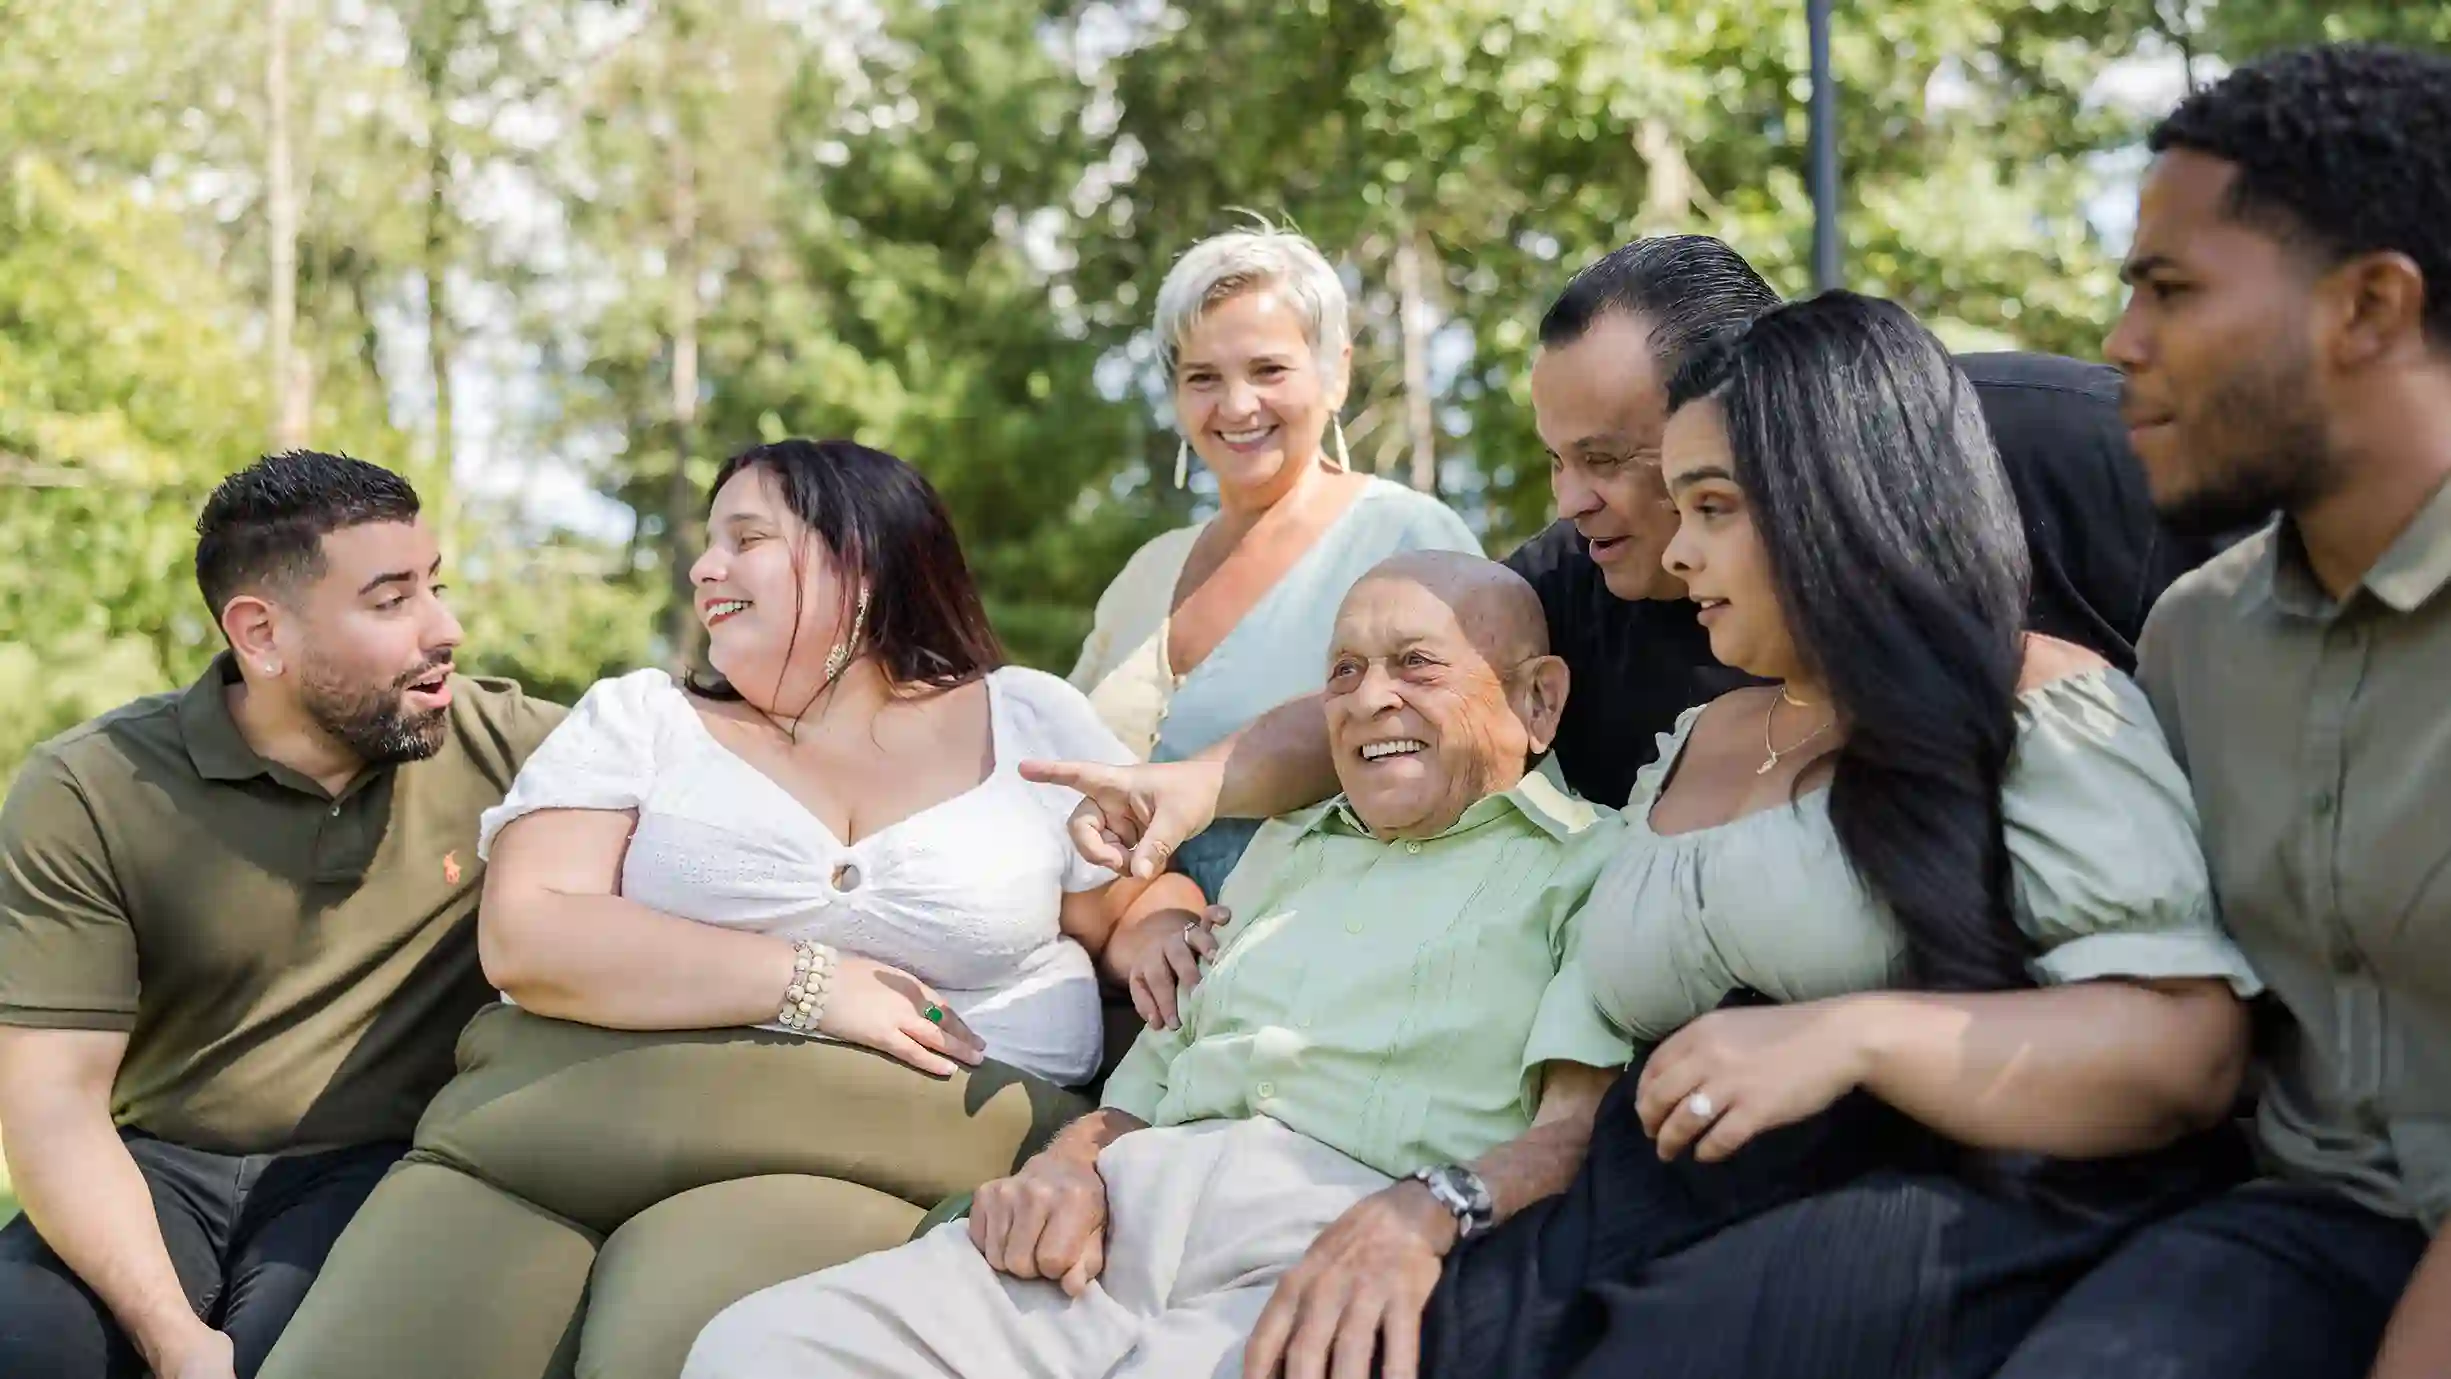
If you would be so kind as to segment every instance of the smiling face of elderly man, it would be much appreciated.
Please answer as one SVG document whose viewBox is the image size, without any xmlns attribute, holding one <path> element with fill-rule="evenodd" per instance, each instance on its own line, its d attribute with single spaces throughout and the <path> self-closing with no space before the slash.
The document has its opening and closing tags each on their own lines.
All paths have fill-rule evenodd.
<svg viewBox="0 0 2451 1379">
<path fill-rule="evenodd" d="M 1424 838 L 1442 833 L 1480 798 L 1510 790 L 1552 741 L 1569 685 L 1564 661 L 1548 653 L 1544 613 L 1530 585 L 1499 563 L 1449 552 L 1413 552 L 1383 562 L 1352 587 L 1339 611 L 1330 651 L 1324 705 L 1339 780 L 1355 814 L 1380 838 Z"/>
</svg>

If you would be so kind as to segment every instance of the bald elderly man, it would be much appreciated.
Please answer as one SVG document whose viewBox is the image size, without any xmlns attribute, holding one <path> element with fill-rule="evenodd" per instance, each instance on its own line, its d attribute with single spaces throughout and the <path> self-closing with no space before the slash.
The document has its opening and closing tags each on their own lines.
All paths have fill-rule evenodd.
<svg viewBox="0 0 2451 1379">
<path fill-rule="evenodd" d="M 1231 918 L 1206 978 L 1188 993 L 1173 1027 L 1146 1030 L 1106 1086 L 1103 1107 L 1073 1123 L 1016 1174 L 980 1189 L 971 1215 L 903 1247 L 756 1293 L 718 1316 L 697 1339 L 684 1379 L 814 1379 L 818 1376 L 1167 1376 L 1308 1371 L 1337 1354 L 1368 1360 L 1383 1343 L 1387 1374 L 1411 1374 L 1422 1307 L 1453 1244 L 1566 1187 L 1585 1148 L 1597 1103 L 1632 1051 L 1562 972 L 1576 947 L 1576 915 L 1618 834 L 1618 816 L 1573 797 L 1546 758 L 1569 686 L 1532 588 L 1500 564 L 1447 552 L 1416 552 L 1387 560 L 1351 588 L 1335 623 L 1323 701 L 1342 794 L 1263 826 L 1222 889 Z"/>
</svg>

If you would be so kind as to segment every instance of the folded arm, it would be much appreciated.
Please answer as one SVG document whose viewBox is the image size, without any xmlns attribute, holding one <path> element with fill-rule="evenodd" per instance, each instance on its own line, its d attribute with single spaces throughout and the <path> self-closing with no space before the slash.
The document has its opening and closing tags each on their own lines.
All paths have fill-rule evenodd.
<svg viewBox="0 0 2451 1379">
<path fill-rule="evenodd" d="M 2230 1115 L 2248 1058 L 2249 1030 L 2245 1006 L 2218 978 L 2156 981 L 2103 980 L 2018 992 L 1950 996 L 1899 992 L 1863 996 L 1867 1090 L 1927 1125 L 1969 1146 L 2078 1158 L 2148 1152 Z"/>
<path fill-rule="evenodd" d="M 755 1025 L 775 1019 L 794 970 L 793 946 L 781 937 L 707 925 L 667 914 L 618 895 L 618 878 L 635 816 L 629 811 L 550 809 L 522 816 L 505 826 L 493 842 L 480 910 L 478 949 L 488 980 L 521 1006 L 537 1014 L 618 1029 L 669 1030 Z"/>
<path fill-rule="evenodd" d="M 164 1242 L 148 1185 L 112 1121 L 111 1089 L 129 1038 L 122 1032 L 0 1027 L 0 1125 L 10 1177 L 22 1210 L 50 1247 L 108 1307 L 156 1373 L 211 1372 L 199 1359 L 228 1353 L 229 1342 L 204 1324 L 190 1304 Z"/>
<path fill-rule="evenodd" d="M 1965 994 L 1884 991 L 1793 1004 L 1719 1009 L 1690 1022 L 1661 1044 L 1645 1064 L 1636 1106 L 1664 1158 L 1692 1149 L 1705 1162 L 1725 1158 L 1759 1133 L 1808 1118 L 1859 1086 L 1937 1131 L 1968 1146 L 2072 1158 L 2108 1157 L 2157 1149 L 2230 1113 L 2248 1055 L 2245 1008 L 2224 980 L 2209 979 L 2089 981 L 2024 991 Z"/>
</svg>

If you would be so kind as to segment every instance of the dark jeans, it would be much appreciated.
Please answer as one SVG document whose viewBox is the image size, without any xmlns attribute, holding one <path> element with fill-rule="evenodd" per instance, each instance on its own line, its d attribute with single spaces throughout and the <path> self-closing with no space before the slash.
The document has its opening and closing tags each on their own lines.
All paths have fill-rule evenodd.
<svg viewBox="0 0 2451 1379">
<path fill-rule="evenodd" d="M 2065 1295 L 2027 1336 L 1998 1374 L 2001 1379 L 2360 1379 L 2369 1372 L 2388 1319 L 2428 1242 L 2416 1223 L 2378 1215 L 2327 1189 L 2260 1181 L 2226 1193 L 2139 1232 Z"/>
<path fill-rule="evenodd" d="M 212 1154 L 125 1131 L 122 1137 L 148 1185 L 168 1253 L 196 1315 L 231 1337 L 240 1379 L 254 1374 L 304 1297 L 344 1226 L 407 1145 L 393 1142 L 294 1156 Z M 139 1354 L 107 1309 L 21 1215 L 0 1232 L 0 1375 L 30 1379 L 135 1379 L 147 1373 Z"/>
</svg>

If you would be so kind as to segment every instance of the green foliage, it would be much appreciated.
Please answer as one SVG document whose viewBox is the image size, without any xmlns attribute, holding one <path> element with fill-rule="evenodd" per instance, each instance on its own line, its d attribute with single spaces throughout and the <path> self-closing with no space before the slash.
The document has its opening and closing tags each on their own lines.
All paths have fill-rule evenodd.
<svg viewBox="0 0 2451 1379">
<path fill-rule="evenodd" d="M 240 309 L 185 249 L 176 219 L 143 210 L 123 195 L 83 190 L 37 155 L 22 150 L 0 174 L 0 630 L 0 778 L 7 777 L 31 745 L 134 694 L 163 687 L 197 670 L 209 654 L 206 623 L 191 574 L 194 513 L 210 483 L 251 456 L 259 405 L 247 352 L 236 334 Z"/>
<path fill-rule="evenodd" d="M 2212 10 L 2207 27 L 2208 47 L 2233 60 L 2243 60 L 2273 49 L 2322 42 L 2367 41 L 2436 48 L 2451 47 L 2451 6 L 2432 0 L 2361 0 L 2355 3 L 2309 0 L 2219 0 Z"/>
<path fill-rule="evenodd" d="M 1166 482 L 1176 444 L 1147 319 L 1158 280 L 1183 248 L 1251 211 L 1299 225 L 1339 261 L 1355 294 L 1356 375 L 1345 424 L 1362 465 L 1402 475 L 1413 448 L 1405 320 L 1427 321 L 1438 487 L 1500 552 L 1543 522 L 1549 501 L 1525 384 L 1536 318 L 1574 268 L 1638 233 L 1694 229 L 1727 237 L 1788 292 L 1809 289 L 1805 7 L 1796 0 L 1203 0 L 1199 5 L 1081 0 L 763 0 L 394 0 L 333 6 L 296 4 L 300 343 L 314 367 L 314 442 L 399 465 L 428 493 L 455 555 L 468 663 L 567 701 L 599 675 L 682 654 L 673 592 L 715 464 L 743 446 L 789 434 L 854 436 L 912 459 L 944 494 L 1000 631 L 1025 663 L 1068 669 L 1096 595 L 1134 546 L 1204 505 Z M 263 5 L 252 0 L 128 0 L 129 21 L 98 25 L 72 0 L 0 0 L 0 577 L 0 773 L 42 732 L 192 672 L 211 644 L 184 570 L 194 503 L 262 444 L 266 428 Z M 2221 58 L 2316 35 L 2445 39 L 2444 7 L 2243 0 L 1865 0 L 1837 8 L 1847 280 L 1906 301 L 1954 342 L 2092 354 L 2118 298 L 2108 251 L 2080 209 L 2105 189 L 2100 155 L 2134 145 L 2134 115 L 2093 98 L 2100 74 L 2144 45 Z M 619 542 L 545 531 L 516 502 L 464 499 L 446 476 L 472 407 L 435 376 L 492 383 L 491 456 L 575 466 L 637 519 Z M 1400 264 L 1423 269 L 1409 303 Z"/>
</svg>

